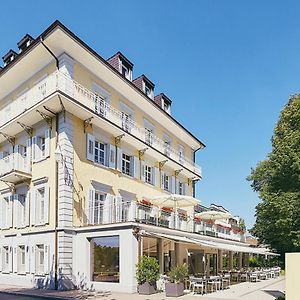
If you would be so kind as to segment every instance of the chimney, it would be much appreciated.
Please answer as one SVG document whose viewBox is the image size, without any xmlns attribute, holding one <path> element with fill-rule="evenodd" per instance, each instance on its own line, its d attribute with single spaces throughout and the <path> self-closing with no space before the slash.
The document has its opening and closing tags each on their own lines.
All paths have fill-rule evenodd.
<svg viewBox="0 0 300 300">
<path fill-rule="evenodd" d="M 133 63 L 128 60 L 119 50 L 118 52 L 108 59 L 107 58 L 107 62 L 121 74 L 126 78 L 131 81 L 132 81 Z"/>
<path fill-rule="evenodd" d="M 15 59 L 18 54 L 14 51 L 11 48 L 7 54 L 2 57 L 4 63 L 4 67 L 10 63 Z"/>
<path fill-rule="evenodd" d="M 171 108 L 172 100 L 163 93 L 161 93 L 153 98 L 155 103 L 169 114 L 171 114 Z"/>
<path fill-rule="evenodd" d="M 154 98 L 154 90 L 155 84 L 148 79 L 145 75 L 142 75 L 137 78 L 133 80 L 133 84 L 138 88 L 147 96 L 153 100 Z"/>
<path fill-rule="evenodd" d="M 19 53 L 23 52 L 23 51 L 29 47 L 34 40 L 29 34 L 26 34 L 17 44 L 17 45 L 19 49 Z"/>
</svg>

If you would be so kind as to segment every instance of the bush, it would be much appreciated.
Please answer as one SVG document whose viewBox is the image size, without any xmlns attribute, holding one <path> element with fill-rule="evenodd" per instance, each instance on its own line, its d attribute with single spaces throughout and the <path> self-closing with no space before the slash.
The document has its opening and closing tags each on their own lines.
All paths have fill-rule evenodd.
<svg viewBox="0 0 300 300">
<path fill-rule="evenodd" d="M 140 285 L 146 282 L 153 283 L 155 283 L 159 278 L 159 266 L 158 262 L 156 258 L 145 256 L 141 256 L 139 263 L 135 266 L 137 267 L 136 272 L 136 278 L 139 285 Z"/>
<path fill-rule="evenodd" d="M 188 276 L 188 268 L 186 264 L 182 265 L 179 265 L 175 267 L 173 267 L 169 273 L 170 281 L 174 283 L 178 283 L 183 282 L 186 277 Z"/>
</svg>

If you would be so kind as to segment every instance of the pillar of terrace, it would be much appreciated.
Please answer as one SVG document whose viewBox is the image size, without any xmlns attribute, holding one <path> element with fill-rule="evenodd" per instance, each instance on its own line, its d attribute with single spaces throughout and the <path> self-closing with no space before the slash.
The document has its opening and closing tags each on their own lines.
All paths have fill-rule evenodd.
<svg viewBox="0 0 300 300">
<path fill-rule="evenodd" d="M 158 238 L 157 241 L 157 256 L 159 264 L 159 270 L 160 274 L 163 274 L 164 270 L 164 261 L 163 244 L 163 240 L 160 238 Z"/>
<path fill-rule="evenodd" d="M 239 252 L 238 257 L 238 268 L 239 270 L 243 268 L 243 253 L 241 252 Z"/>
<path fill-rule="evenodd" d="M 233 252 L 231 251 L 229 251 L 229 269 L 232 270 L 233 270 Z"/>
<path fill-rule="evenodd" d="M 218 267 L 217 269 L 218 273 L 222 270 L 223 270 L 223 250 L 218 250 L 218 264 L 217 268 Z"/>
<path fill-rule="evenodd" d="M 206 257 L 206 269 L 205 272 L 206 270 L 206 275 L 209 276 L 210 276 L 210 254 L 207 254 Z"/>
</svg>

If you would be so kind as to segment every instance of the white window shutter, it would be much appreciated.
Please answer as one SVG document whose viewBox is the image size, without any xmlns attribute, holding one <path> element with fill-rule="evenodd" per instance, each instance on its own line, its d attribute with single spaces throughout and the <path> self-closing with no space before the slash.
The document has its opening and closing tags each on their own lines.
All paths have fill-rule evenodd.
<svg viewBox="0 0 300 300">
<path fill-rule="evenodd" d="M 128 221 L 135 221 L 137 208 L 136 201 L 132 200 L 130 203 L 130 205 L 128 217 Z"/>
<path fill-rule="evenodd" d="M 30 202 L 31 200 L 30 207 L 30 221 L 31 225 L 35 225 L 36 221 L 36 189 L 32 189 L 30 193 Z"/>
<path fill-rule="evenodd" d="M 44 272 L 45 274 L 49 274 L 49 256 L 50 258 L 49 251 L 49 245 L 44 245 Z"/>
<path fill-rule="evenodd" d="M 179 194 L 179 179 L 176 178 L 175 183 L 176 187 L 175 185 L 175 194 Z"/>
<path fill-rule="evenodd" d="M 139 161 L 138 157 L 134 156 L 133 159 L 134 166 L 133 167 L 133 177 L 135 178 L 139 178 Z"/>
<path fill-rule="evenodd" d="M 86 145 L 86 156 L 88 160 L 93 161 L 94 161 L 95 141 L 95 139 L 93 135 L 89 134 L 87 134 Z"/>
<path fill-rule="evenodd" d="M 116 222 L 122 222 L 123 218 L 122 220 L 122 197 L 120 196 L 116 196 L 115 199 L 115 204 L 116 218 Z"/>
<path fill-rule="evenodd" d="M 88 200 L 86 204 L 87 220 L 87 224 L 93 224 L 94 222 L 94 213 L 95 195 L 95 189 L 91 188 L 89 189 Z"/>
<path fill-rule="evenodd" d="M 50 155 L 50 146 L 51 142 L 50 144 L 51 138 L 51 130 L 49 129 L 48 128 L 45 132 L 45 158 L 49 157 Z"/>
<path fill-rule="evenodd" d="M 28 165 L 29 164 L 31 160 L 32 156 L 31 158 L 31 151 L 32 153 L 31 148 L 31 141 L 32 143 L 31 139 L 27 139 L 26 143 L 27 151 L 27 158 L 26 156 L 27 160 Z"/>
<path fill-rule="evenodd" d="M 152 184 L 156 186 L 159 186 L 159 169 L 156 167 L 152 168 L 154 169 L 153 181 Z"/>
<path fill-rule="evenodd" d="M 25 272 L 28 273 L 30 272 L 30 248 L 29 246 L 25 246 Z"/>
<path fill-rule="evenodd" d="M 21 153 L 20 146 L 21 145 L 15 145 L 14 148 L 14 158 L 13 162 L 14 164 L 13 169 L 15 170 L 19 170 L 21 166 L 20 151 Z"/>
<path fill-rule="evenodd" d="M 13 272 L 16 273 L 17 273 L 18 269 L 18 247 L 13 247 Z"/>
<path fill-rule="evenodd" d="M 20 205 L 19 200 L 19 196 L 18 194 L 14 194 L 13 197 L 13 225 L 15 228 L 19 228 L 21 224 L 19 223 L 21 223 L 19 217 L 19 209 L 20 211 L 19 203 Z"/>
<path fill-rule="evenodd" d="M 164 176 L 165 174 L 162 170 L 161 173 L 161 177 L 160 175 L 161 179 L 160 181 L 161 187 L 163 190 L 164 188 Z"/>
<path fill-rule="evenodd" d="M 115 169 L 116 163 L 115 165 L 116 155 L 116 147 L 114 145 L 108 144 L 107 147 L 107 165 L 110 169 L 111 168 Z"/>
<path fill-rule="evenodd" d="M 30 272 L 33 274 L 35 274 L 36 266 L 36 247 L 34 246 L 30 247 L 29 246 L 30 255 L 29 253 L 30 257 Z"/>
<path fill-rule="evenodd" d="M 141 171 L 141 177 L 140 177 L 143 182 L 145 182 L 145 163 L 142 159 L 140 162 L 141 166 L 140 169 L 141 167 L 140 173 Z"/>
<path fill-rule="evenodd" d="M 40 154 L 40 149 L 38 143 L 38 138 L 39 137 L 36 136 L 32 137 L 32 161 L 34 162 L 39 160 Z"/>
<path fill-rule="evenodd" d="M 26 194 L 25 203 L 24 210 L 25 208 L 25 224 L 23 225 L 28 226 L 29 226 L 30 218 L 30 191 L 28 190 Z"/>
<path fill-rule="evenodd" d="M 175 176 L 171 176 L 171 185 L 170 192 L 174 194 L 175 192 Z"/>
<path fill-rule="evenodd" d="M 107 194 L 104 202 L 103 211 L 103 222 L 107 224 L 112 222 L 113 204 L 113 195 L 109 194 Z"/>
<path fill-rule="evenodd" d="M 9 272 L 13 272 L 13 247 L 11 246 L 9 246 L 9 261 L 8 259 L 9 267 Z"/>
<path fill-rule="evenodd" d="M 47 224 L 49 223 L 49 212 L 50 196 L 50 190 L 49 186 L 45 186 L 45 194 L 44 211 L 44 223 Z"/>
<path fill-rule="evenodd" d="M 7 227 L 9 228 L 13 227 L 13 198 L 12 194 L 9 198 L 8 209 L 8 214 L 7 218 L 8 222 Z"/>
<path fill-rule="evenodd" d="M 122 172 L 122 165 L 123 153 L 122 149 L 118 147 L 117 150 L 117 170 L 121 172 Z"/>
</svg>

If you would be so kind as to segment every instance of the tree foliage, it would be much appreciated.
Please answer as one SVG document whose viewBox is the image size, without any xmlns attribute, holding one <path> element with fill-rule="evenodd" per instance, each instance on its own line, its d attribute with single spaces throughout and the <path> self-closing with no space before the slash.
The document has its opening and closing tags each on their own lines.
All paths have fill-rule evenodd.
<svg viewBox="0 0 300 300">
<path fill-rule="evenodd" d="M 248 178 L 254 191 L 258 193 L 261 201 L 256 208 L 256 222 L 250 232 L 257 237 L 261 243 L 268 244 L 280 253 L 300 251 L 300 96 L 298 95 L 290 98 L 288 103 L 282 111 L 278 122 L 274 130 L 272 141 L 272 150 L 264 161 L 259 162 Z"/>
<path fill-rule="evenodd" d="M 136 277 L 138 284 L 142 284 L 146 282 L 153 283 L 155 283 L 159 278 L 159 264 L 156 258 L 154 257 L 142 256 L 139 261 L 139 262 L 136 266 Z"/>
</svg>

